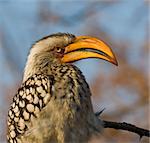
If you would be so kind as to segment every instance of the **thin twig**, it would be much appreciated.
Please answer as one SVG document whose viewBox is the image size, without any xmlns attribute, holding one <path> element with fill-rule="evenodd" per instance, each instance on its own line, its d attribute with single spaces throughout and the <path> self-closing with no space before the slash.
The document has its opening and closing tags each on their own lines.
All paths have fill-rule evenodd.
<svg viewBox="0 0 150 143">
<path fill-rule="evenodd" d="M 150 131 L 142 128 L 137 127 L 134 125 L 127 123 L 123 122 L 123 123 L 114 122 L 108 121 L 103 120 L 104 126 L 104 128 L 110 128 L 124 130 L 138 134 L 140 137 L 141 138 L 144 136 L 150 137 Z"/>
</svg>

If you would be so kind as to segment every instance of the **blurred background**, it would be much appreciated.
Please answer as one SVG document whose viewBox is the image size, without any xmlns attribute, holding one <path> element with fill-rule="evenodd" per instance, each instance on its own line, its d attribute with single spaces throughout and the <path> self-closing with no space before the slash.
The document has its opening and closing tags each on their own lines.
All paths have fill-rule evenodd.
<svg viewBox="0 0 150 143">
<path fill-rule="evenodd" d="M 124 121 L 147 129 L 149 128 L 148 118 L 148 101 L 149 97 L 148 80 L 149 65 L 148 60 L 149 54 L 148 43 L 149 45 L 148 28 L 148 5 L 150 1 L 138 0 L 77 0 L 68 1 L 70 0 L 42 0 L 21 1 L 17 0 L 0 0 L 0 143 L 6 143 L 5 137 L 6 131 L 6 120 L 7 112 L 13 96 L 15 94 L 21 83 L 23 71 L 28 53 L 30 48 L 34 42 L 46 35 L 58 32 L 68 32 L 77 35 L 88 35 L 97 37 L 108 43 L 112 48 L 116 56 L 119 63 L 118 67 L 101 60 L 89 59 L 80 61 L 75 63 L 81 69 L 87 80 L 92 91 L 92 100 L 95 112 L 105 109 L 101 116 L 102 120 L 107 120 L 120 122 Z M 136 142 L 148 143 L 148 138 L 143 138 L 139 142 L 139 136 L 135 134 L 123 131 L 110 129 L 104 129 L 104 131 L 99 137 L 91 139 L 91 143 L 138 143 Z"/>
</svg>

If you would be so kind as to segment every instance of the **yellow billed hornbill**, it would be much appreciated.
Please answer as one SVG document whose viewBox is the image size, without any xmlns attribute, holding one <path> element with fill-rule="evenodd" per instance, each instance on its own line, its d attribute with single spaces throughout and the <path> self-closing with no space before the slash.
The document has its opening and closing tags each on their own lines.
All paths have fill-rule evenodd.
<svg viewBox="0 0 150 143">
<path fill-rule="evenodd" d="M 7 139 L 9 143 L 76 143 L 87 142 L 91 136 L 101 131 L 103 124 L 101 120 L 94 114 L 91 102 L 91 93 L 88 85 L 84 77 L 81 72 L 77 67 L 72 64 L 72 62 L 83 59 L 88 58 L 98 58 L 103 59 L 117 65 L 117 61 L 111 49 L 102 41 L 92 37 L 86 36 L 79 36 L 77 37 L 71 34 L 65 33 L 58 33 L 43 38 L 35 43 L 32 47 L 29 54 L 25 68 L 24 73 L 23 80 L 22 84 L 17 93 L 14 97 L 8 113 L 8 123 Z"/>
</svg>

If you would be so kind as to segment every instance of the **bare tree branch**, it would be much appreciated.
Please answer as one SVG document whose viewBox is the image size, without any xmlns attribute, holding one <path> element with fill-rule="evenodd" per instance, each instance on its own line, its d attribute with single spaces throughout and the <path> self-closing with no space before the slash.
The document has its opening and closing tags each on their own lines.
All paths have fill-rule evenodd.
<svg viewBox="0 0 150 143">
<path fill-rule="evenodd" d="M 134 125 L 127 123 L 123 122 L 123 123 L 114 122 L 108 121 L 103 120 L 104 126 L 104 128 L 108 128 L 117 129 L 124 130 L 138 134 L 140 137 L 141 138 L 144 136 L 150 137 L 150 131 L 142 128 L 137 127 Z"/>
</svg>

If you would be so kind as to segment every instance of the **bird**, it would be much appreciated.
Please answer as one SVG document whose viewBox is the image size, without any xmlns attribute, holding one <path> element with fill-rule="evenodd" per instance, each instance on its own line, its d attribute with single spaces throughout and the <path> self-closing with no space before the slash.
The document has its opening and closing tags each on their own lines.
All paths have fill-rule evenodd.
<svg viewBox="0 0 150 143">
<path fill-rule="evenodd" d="M 101 119 L 96 116 L 93 110 L 91 99 L 91 93 L 90 88 L 84 76 L 78 67 L 73 64 L 76 60 L 77 61 L 88 58 L 95 58 L 102 59 L 111 63 L 115 65 L 118 65 L 115 55 L 110 47 L 106 43 L 99 39 L 91 36 L 76 36 L 72 34 L 66 33 L 56 33 L 46 36 L 35 42 L 32 46 L 30 50 L 24 70 L 23 79 L 21 84 L 17 92 L 14 96 L 12 102 L 8 111 L 7 126 L 7 142 L 10 143 L 83 143 L 88 142 L 92 136 L 97 135 L 102 131 L 103 127 L 103 123 Z"/>
</svg>

